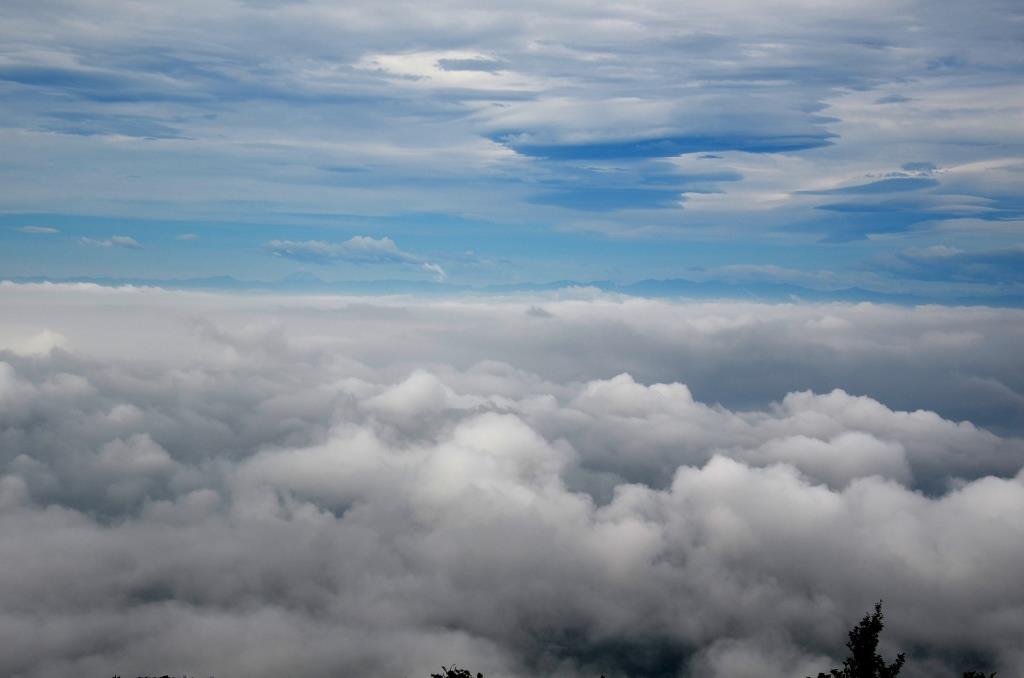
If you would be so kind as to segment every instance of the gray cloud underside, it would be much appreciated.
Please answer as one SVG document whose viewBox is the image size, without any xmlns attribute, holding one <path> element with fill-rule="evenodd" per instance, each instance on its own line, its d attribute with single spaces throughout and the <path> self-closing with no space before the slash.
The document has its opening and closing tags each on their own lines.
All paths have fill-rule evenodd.
<svg viewBox="0 0 1024 678">
<path fill-rule="evenodd" d="M 1018 574 L 1024 556 L 1021 338 L 1024 314 L 1011 310 L 828 305 L 680 304 L 577 293 L 496 301 L 241 297 L 78 285 L 1 285 L 0 358 L 0 673 L 27 678 L 185 671 L 195 675 L 415 676 L 452 661 L 495 676 L 802 676 L 826 667 L 841 652 L 845 629 L 878 597 L 887 600 L 889 647 L 911 650 L 909 677 L 950 676 L 981 664 L 1010 676 L 1024 668 L 1024 584 Z M 989 430 L 957 419 L 987 411 Z"/>
</svg>

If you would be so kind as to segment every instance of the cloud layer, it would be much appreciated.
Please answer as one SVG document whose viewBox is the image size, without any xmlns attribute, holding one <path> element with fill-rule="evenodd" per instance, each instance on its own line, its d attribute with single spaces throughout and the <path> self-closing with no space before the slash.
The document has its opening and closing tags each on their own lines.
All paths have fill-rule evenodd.
<svg viewBox="0 0 1024 678">
<path fill-rule="evenodd" d="M 1019 347 L 1022 313 L 1011 310 L 666 303 L 577 293 L 493 301 L 213 296 L 136 288 L 2 284 L 0 310 L 14 321 L 0 331 L 0 604 L 1 672 L 26 678 L 181 671 L 199 675 L 415 676 L 452 661 L 495 676 L 801 676 L 827 667 L 841 652 L 845 629 L 880 597 L 889 609 L 886 651 L 909 650 L 908 676 L 944 676 L 980 666 L 1012 675 L 1023 667 L 1024 593 L 1018 570 L 1024 555 L 1024 486 Z M 955 417 L 968 399 L 996 414 L 988 430 Z M 807 389 L 857 371 L 857 387 Z M 774 373 L 789 365 L 787 378 L 759 378 L 755 366 Z M 906 399 L 941 411 L 896 406 Z"/>
<path fill-rule="evenodd" d="M 501 7 L 457 0 L 402 2 L 383 7 L 373 2 L 186 0 L 154 10 L 106 0 L 9 1 L 0 8 L 0 89 L 9 111 L 1 132 L 0 203 L 15 227 L 30 225 L 44 212 L 52 225 L 76 236 L 121 217 L 148 250 L 133 260 L 106 259 L 123 276 L 157 268 L 161 277 L 232 275 L 248 277 L 270 265 L 282 277 L 297 270 L 297 261 L 260 262 L 260 244 L 270 241 L 342 243 L 353 236 L 390 236 L 412 251 L 424 251 L 454 279 L 494 282 L 685 277 L 686 266 L 751 265 L 834 269 L 853 285 L 902 290 L 915 287 L 986 291 L 1023 284 L 1004 266 L 904 266 L 897 274 L 875 257 L 937 247 L 960 249 L 965 260 L 998 258 L 1011 264 L 1020 247 L 1024 210 L 1019 194 L 1024 169 L 1021 4 L 1007 0 L 980 0 L 970 6 L 948 0 L 841 3 L 637 0 L 625 6 L 555 0 Z M 9 238 L 0 249 L 0 266 L 6 275 L 112 275 L 86 268 L 59 240 Z M 202 234 L 201 248 L 161 247 L 160 231 Z M 458 261 L 466 250 L 513 266 L 486 267 Z"/>
</svg>

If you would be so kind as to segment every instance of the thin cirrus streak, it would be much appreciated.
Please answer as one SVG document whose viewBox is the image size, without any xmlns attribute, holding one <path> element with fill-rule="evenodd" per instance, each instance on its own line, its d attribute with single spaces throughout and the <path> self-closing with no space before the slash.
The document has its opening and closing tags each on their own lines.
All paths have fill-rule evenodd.
<svg viewBox="0 0 1024 678">
<path fill-rule="evenodd" d="M 830 304 L 691 303 L 632 299 L 581 289 L 542 295 L 445 299 L 225 295 L 89 285 L 6 285 L 0 286 L 0 357 L 0 631 L 3 674 L 38 678 L 110 672 L 139 676 L 165 666 L 199 675 L 420 676 L 444 662 L 479 667 L 488 675 L 804 676 L 833 665 L 844 629 L 879 597 L 887 601 L 887 643 L 914 649 L 909 676 L 957 675 L 979 656 L 1004 676 L 1023 668 L 1024 590 L 1018 571 L 1024 555 L 1024 492 L 1020 345 L 1024 313 L 1009 309 Z"/>
</svg>

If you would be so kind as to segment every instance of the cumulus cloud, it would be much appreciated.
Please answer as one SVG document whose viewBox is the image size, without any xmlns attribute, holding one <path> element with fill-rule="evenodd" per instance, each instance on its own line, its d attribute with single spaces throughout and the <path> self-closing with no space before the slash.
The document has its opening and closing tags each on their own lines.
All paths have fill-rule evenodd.
<svg viewBox="0 0 1024 678">
<path fill-rule="evenodd" d="M 1024 555 L 1024 451 L 1019 415 L 990 383 L 989 360 L 1001 361 L 1005 389 L 1020 389 L 1020 311 L 835 305 L 675 304 L 578 293 L 482 301 L 221 296 L 156 290 L 7 284 L 0 289 L 0 309 L 23 338 L 50 331 L 52 349 L 26 351 L 0 335 L 0 632 L 6 643 L 0 673 L 36 678 L 107 672 L 134 675 L 173 670 L 199 675 L 417 676 L 453 660 L 494 676 L 802 676 L 827 667 L 843 650 L 844 631 L 880 596 L 886 600 L 891 648 L 913 649 L 911 677 L 959 675 L 967 659 L 1012 676 L 1023 667 L 1024 589 L 1017 570 Z M 784 360 L 808 382 L 826 383 L 844 368 L 847 387 L 790 389 L 777 380 L 764 398 L 722 366 L 731 360 L 751 379 L 758 364 L 775 371 Z M 1005 413 L 1001 434 L 951 417 L 955 402 L 981 395 Z M 917 376 L 915 360 L 929 361 L 947 392 L 939 412 L 895 406 L 901 395 L 922 405 L 940 388 Z M 711 397 L 701 370 L 710 364 L 721 389 Z M 955 364 L 959 382 L 936 365 Z"/>
<path fill-rule="evenodd" d="M 141 249 L 142 245 L 132 237 L 128 236 L 115 235 L 107 239 L 95 239 L 87 237 L 83 237 L 79 239 L 80 244 L 93 247 L 110 248 Z"/>
</svg>

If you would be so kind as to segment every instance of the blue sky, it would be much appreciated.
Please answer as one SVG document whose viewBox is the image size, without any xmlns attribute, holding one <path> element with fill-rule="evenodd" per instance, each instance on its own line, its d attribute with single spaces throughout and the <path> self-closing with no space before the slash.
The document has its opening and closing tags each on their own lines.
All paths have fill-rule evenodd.
<svg viewBox="0 0 1024 678">
<path fill-rule="evenodd" d="M 11 0 L 0 11 L 0 276 L 174 278 L 225 275 L 263 281 L 307 272 L 326 280 L 406 279 L 476 285 L 565 279 L 631 281 L 653 278 L 789 283 L 818 288 L 860 287 L 948 296 L 1018 294 L 1024 289 L 1024 11 L 1016 2 L 758 2 L 508 3 L 487 8 L 464 2 L 368 3 L 244 1 L 159 2 Z"/>
</svg>

